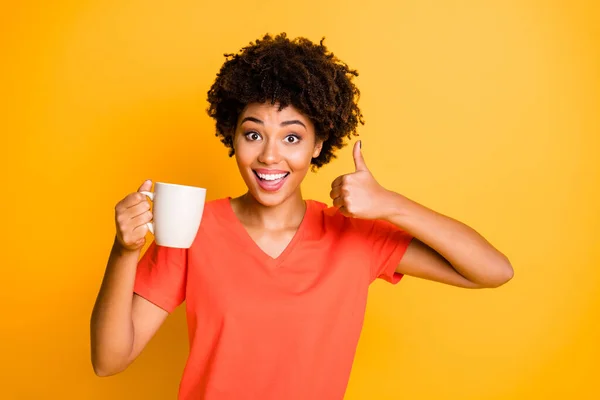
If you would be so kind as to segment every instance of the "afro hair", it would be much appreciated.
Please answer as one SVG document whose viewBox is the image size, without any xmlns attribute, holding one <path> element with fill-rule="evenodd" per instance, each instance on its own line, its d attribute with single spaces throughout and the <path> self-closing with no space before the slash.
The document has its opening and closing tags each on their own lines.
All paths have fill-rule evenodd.
<svg viewBox="0 0 600 400">
<path fill-rule="evenodd" d="M 323 147 L 318 157 L 312 159 L 311 164 L 315 170 L 333 159 L 335 150 L 345 146 L 344 138 L 351 139 L 352 135 L 358 136 L 356 129 L 358 124 L 364 124 L 363 117 L 357 103 L 361 93 L 351 80 L 358 75 L 357 71 L 351 69 L 326 49 L 323 38 L 318 45 L 303 37 L 290 40 L 284 32 L 274 37 L 268 34 L 245 47 L 237 54 L 225 54 L 226 59 L 208 93 L 208 115 L 216 120 L 216 135 L 230 149 L 229 156 L 235 155 L 233 140 L 239 115 L 249 103 L 264 103 L 279 104 L 279 110 L 291 105 L 311 120 L 314 125 L 317 140 L 323 140 Z"/>
</svg>

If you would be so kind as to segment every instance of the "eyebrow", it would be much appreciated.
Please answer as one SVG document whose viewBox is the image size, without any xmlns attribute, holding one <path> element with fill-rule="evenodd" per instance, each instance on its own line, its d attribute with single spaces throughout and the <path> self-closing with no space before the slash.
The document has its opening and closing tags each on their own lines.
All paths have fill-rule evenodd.
<svg viewBox="0 0 600 400">
<path fill-rule="evenodd" d="M 302 126 L 306 129 L 307 129 L 304 123 L 303 123 L 299 120 L 288 120 L 290 121 L 285 121 L 280 124 L 281 127 L 297 124 Z M 264 122 L 259 119 L 252 117 L 245 117 L 241 122 L 240 124 L 244 123 L 245 121 L 249 121 L 257 123 L 264 126 Z"/>
</svg>

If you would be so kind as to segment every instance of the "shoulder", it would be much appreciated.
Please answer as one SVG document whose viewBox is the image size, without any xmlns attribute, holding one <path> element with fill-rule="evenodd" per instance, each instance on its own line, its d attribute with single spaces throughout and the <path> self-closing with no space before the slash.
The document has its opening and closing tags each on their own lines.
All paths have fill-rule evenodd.
<svg viewBox="0 0 600 400">
<path fill-rule="evenodd" d="M 221 213 L 225 211 L 226 206 L 229 206 L 229 197 L 223 197 L 225 198 L 221 198 L 210 200 L 211 201 L 206 201 L 204 207 L 204 212 L 213 214 L 216 213 Z"/>
<path fill-rule="evenodd" d="M 337 208 L 329 206 L 322 202 L 316 200 L 308 199 L 306 201 L 308 209 L 314 216 L 322 220 L 334 221 L 341 222 L 345 221 L 346 217 L 341 214 Z"/>
<path fill-rule="evenodd" d="M 306 200 L 314 219 L 319 221 L 325 230 L 338 230 L 347 232 L 351 230 L 356 231 L 362 231 L 370 229 L 371 225 L 373 225 L 373 221 L 366 220 L 348 217 L 342 214 L 337 207 L 328 206 L 327 204 L 316 200 Z"/>
<path fill-rule="evenodd" d="M 307 204 L 312 208 L 312 212 L 316 220 L 320 221 L 325 230 L 338 230 L 348 232 L 352 231 L 363 234 L 367 234 L 376 231 L 387 232 L 399 229 L 387 221 L 379 220 L 369 220 L 344 216 L 337 208 L 315 200 L 307 200 Z"/>
<path fill-rule="evenodd" d="M 231 209 L 228 197 L 225 197 L 212 200 L 205 202 L 202 217 L 201 223 L 201 227 L 205 228 L 210 227 L 215 224 L 223 224 L 225 219 L 229 219 L 230 216 L 229 213 Z"/>
</svg>

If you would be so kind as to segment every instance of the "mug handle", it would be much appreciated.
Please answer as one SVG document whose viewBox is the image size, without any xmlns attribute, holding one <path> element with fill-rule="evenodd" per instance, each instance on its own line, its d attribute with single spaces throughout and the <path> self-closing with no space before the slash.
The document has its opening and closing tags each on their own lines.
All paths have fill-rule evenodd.
<svg viewBox="0 0 600 400">
<path fill-rule="evenodd" d="M 146 196 L 152 201 L 154 201 L 154 194 L 153 192 L 145 191 L 141 191 L 140 193 L 145 195 Z M 150 232 L 154 235 L 154 223 L 155 222 L 151 221 L 146 224 Z"/>
</svg>

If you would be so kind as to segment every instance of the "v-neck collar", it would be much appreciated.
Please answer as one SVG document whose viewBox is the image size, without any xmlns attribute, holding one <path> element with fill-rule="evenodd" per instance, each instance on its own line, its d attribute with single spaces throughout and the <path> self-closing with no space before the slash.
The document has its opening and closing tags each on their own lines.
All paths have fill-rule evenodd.
<svg viewBox="0 0 600 400">
<path fill-rule="evenodd" d="M 281 254 L 275 258 L 263 251 L 250 235 L 243 224 L 235 213 L 231 204 L 231 197 L 227 197 L 222 200 L 226 216 L 231 222 L 233 232 L 242 240 L 241 246 L 243 246 L 265 264 L 273 268 L 278 267 L 282 264 L 292 251 L 297 244 L 301 240 L 310 221 L 312 206 L 312 200 L 305 200 L 306 208 L 303 218 L 294 235 L 291 240 Z"/>
</svg>

